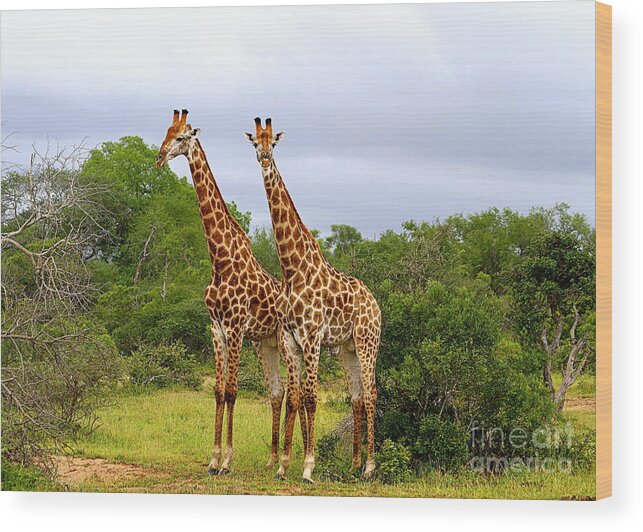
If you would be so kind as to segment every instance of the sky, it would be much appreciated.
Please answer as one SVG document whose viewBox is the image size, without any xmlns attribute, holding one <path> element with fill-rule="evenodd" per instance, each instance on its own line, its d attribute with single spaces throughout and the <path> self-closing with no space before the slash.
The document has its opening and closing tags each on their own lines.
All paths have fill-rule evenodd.
<svg viewBox="0 0 643 532">
<path fill-rule="evenodd" d="M 427 4 L 26 11 L 2 12 L 0 24 L 0 71 L 2 136 L 10 133 L 20 152 L 7 154 L 11 162 L 26 163 L 32 143 L 42 148 L 48 140 L 64 145 L 78 144 L 84 137 L 89 146 L 133 134 L 158 147 L 164 137 L 174 108 L 188 108 L 224 197 L 251 213 L 255 227 L 270 223 L 260 170 L 252 147 L 241 134 L 254 128 L 253 117 L 272 117 L 274 130 L 287 133 L 275 150 L 275 159 L 305 224 L 327 234 L 334 223 L 355 225 L 367 238 L 388 229 L 399 230 L 402 221 L 443 219 L 452 214 L 477 212 L 493 206 L 527 212 L 531 207 L 566 202 L 594 223 L 595 162 L 594 2 L 590 0 L 546 2 Z M 186 159 L 178 158 L 169 163 L 177 174 L 190 176 Z"/>
</svg>

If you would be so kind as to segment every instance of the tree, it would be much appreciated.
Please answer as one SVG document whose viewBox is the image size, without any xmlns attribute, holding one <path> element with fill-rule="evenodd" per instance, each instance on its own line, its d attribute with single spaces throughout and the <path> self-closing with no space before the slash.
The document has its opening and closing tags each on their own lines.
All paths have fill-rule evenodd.
<svg viewBox="0 0 643 532">
<path fill-rule="evenodd" d="M 353 226 L 342 224 L 333 224 L 331 227 L 331 235 L 325 239 L 327 244 L 333 253 L 338 257 L 350 254 L 357 244 L 363 240 L 361 233 Z"/>
<path fill-rule="evenodd" d="M 252 235 L 251 239 L 253 252 L 258 261 L 267 271 L 278 279 L 281 279 L 281 268 L 272 229 L 272 227 L 261 226 L 263 227 L 256 228 Z"/>
<path fill-rule="evenodd" d="M 34 151 L 29 167 L 2 175 L 2 334 L 2 455 L 9 460 L 23 464 L 35 462 L 45 463 L 48 453 L 62 450 L 83 426 L 91 425 L 96 407 L 102 403 L 104 389 L 120 375 L 116 350 L 105 330 L 93 319 L 90 308 L 96 292 L 85 264 L 86 258 L 104 231 L 99 222 L 105 213 L 98 199 L 106 190 L 99 184 L 82 182 L 78 177 L 83 151 L 81 146 L 73 149 L 41 153 Z"/>
<path fill-rule="evenodd" d="M 82 162 L 79 179 L 84 184 L 102 185 L 106 191 L 100 198 L 100 202 L 110 214 L 104 237 L 98 243 L 99 247 L 98 252 L 109 259 L 118 254 L 121 245 L 126 238 L 133 220 L 148 207 L 152 197 L 159 194 L 172 194 L 179 184 L 179 179 L 167 165 L 159 169 L 154 165 L 158 151 L 155 147 L 146 145 L 142 138 L 135 136 L 126 136 L 117 141 L 104 142 L 97 148 L 90 151 L 89 156 Z"/>
<path fill-rule="evenodd" d="M 96 312 L 104 322 L 121 353 L 129 355 L 144 345 L 162 345 L 180 342 L 193 354 L 205 355 L 212 351 L 207 329 L 209 319 L 203 300 L 203 292 L 211 279 L 211 265 L 194 188 L 185 178 L 180 178 L 166 167 L 158 171 L 154 166 L 157 149 L 147 145 L 138 137 L 125 137 L 119 141 L 104 143 L 82 165 L 82 177 L 90 182 L 99 182 L 109 189 L 117 191 L 119 202 L 128 208 L 113 219 L 109 249 L 89 264 L 95 280 L 102 288 Z M 249 230 L 251 216 L 249 212 L 241 212 L 233 202 L 228 204 L 228 209 L 245 231 Z"/>
<path fill-rule="evenodd" d="M 468 446 L 472 444 L 472 428 L 479 424 L 507 433 L 517 426 L 530 430 L 549 420 L 553 412 L 553 404 L 547 396 L 544 386 L 534 378 L 520 372 L 519 360 L 523 355 L 521 348 L 502 328 L 505 310 L 502 299 L 492 291 L 489 275 L 480 274 L 474 279 L 449 288 L 438 281 L 429 282 L 427 288 L 410 293 L 390 292 L 382 302 L 382 309 L 385 316 L 378 370 L 379 399 L 378 404 L 380 441 L 389 439 L 409 446 L 416 461 L 441 469 L 455 469 L 464 465 L 470 456 Z M 492 441 L 488 450 L 492 455 L 505 456 L 517 450 Z"/>
<path fill-rule="evenodd" d="M 515 323 L 526 344 L 542 351 L 542 367 L 543 379 L 559 409 L 563 408 L 566 392 L 582 372 L 594 351 L 595 333 L 595 246 L 592 237 L 576 230 L 571 226 L 564 226 L 560 229 L 550 231 L 529 248 L 524 259 L 515 268 L 512 275 Z M 552 376 L 552 368 L 557 365 L 561 368 L 562 382 L 556 390 Z"/>
</svg>

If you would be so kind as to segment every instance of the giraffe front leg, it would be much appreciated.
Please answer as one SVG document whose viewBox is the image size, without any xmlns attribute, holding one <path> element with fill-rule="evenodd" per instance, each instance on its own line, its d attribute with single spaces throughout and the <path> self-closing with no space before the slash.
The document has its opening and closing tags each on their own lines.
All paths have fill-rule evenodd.
<svg viewBox="0 0 643 532">
<path fill-rule="evenodd" d="M 213 318 L 213 323 L 211 328 L 215 358 L 215 397 L 216 405 L 214 442 L 211 461 L 208 466 L 208 473 L 215 476 L 219 473 L 222 455 L 221 451 L 222 433 L 225 402 L 225 378 L 227 370 L 227 353 L 224 336 L 220 325 Z"/>
<path fill-rule="evenodd" d="M 233 446 L 233 433 L 234 411 L 238 388 L 237 380 L 240 361 L 240 354 L 242 343 L 242 338 L 238 330 L 231 330 L 227 336 L 228 361 L 227 376 L 225 391 L 225 403 L 227 411 L 227 444 L 226 449 L 221 466 L 219 470 L 219 475 L 226 475 L 230 473 L 232 460 L 234 455 Z"/>
</svg>

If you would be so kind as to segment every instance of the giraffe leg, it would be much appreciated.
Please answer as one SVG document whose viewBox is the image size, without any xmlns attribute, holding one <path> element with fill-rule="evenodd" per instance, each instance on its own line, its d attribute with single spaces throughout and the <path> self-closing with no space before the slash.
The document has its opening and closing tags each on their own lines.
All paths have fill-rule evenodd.
<svg viewBox="0 0 643 532">
<path fill-rule="evenodd" d="M 242 345 L 242 336 L 239 328 L 230 329 L 227 335 L 228 363 L 228 368 L 226 385 L 225 390 L 225 403 L 227 411 L 227 445 L 225 454 L 219 471 L 219 475 L 225 475 L 230 473 L 232 458 L 233 460 L 233 430 L 234 410 L 237 393 L 237 379 L 240 362 L 240 353 Z"/>
<path fill-rule="evenodd" d="M 375 470 L 375 413 L 377 398 L 377 393 L 375 377 L 375 368 L 376 360 L 379 348 L 379 330 L 372 326 L 371 327 L 363 328 L 356 327 L 355 335 L 354 339 L 361 370 L 360 375 L 364 400 L 364 408 L 366 417 L 367 431 L 367 457 L 365 469 L 363 474 L 364 478 L 369 478 Z"/>
<path fill-rule="evenodd" d="M 300 398 L 300 378 L 301 369 L 300 358 L 296 343 L 291 334 L 284 331 L 280 327 L 279 338 L 280 351 L 286 364 L 288 373 L 288 380 L 286 398 L 286 414 L 284 432 L 284 445 L 279 468 L 275 478 L 281 480 L 285 479 L 286 473 L 290 463 L 292 448 L 295 419 L 299 410 Z"/>
<path fill-rule="evenodd" d="M 253 344 L 261 362 L 268 390 L 270 395 L 272 414 L 272 427 L 271 452 L 270 457 L 265 467 L 268 469 L 272 468 L 278 461 L 280 426 L 280 420 L 284 394 L 284 390 L 279 373 L 279 360 L 280 354 L 277 345 L 277 337 L 273 337 L 252 343 Z"/>
<path fill-rule="evenodd" d="M 303 389 L 300 382 L 300 389 L 299 396 L 300 394 L 299 408 L 298 412 L 299 414 L 300 426 L 302 435 L 303 447 L 304 451 L 307 447 L 308 437 L 308 428 L 307 415 L 304 402 L 301 398 L 302 398 L 303 394 Z"/>
<path fill-rule="evenodd" d="M 212 457 L 208 467 L 208 473 L 216 476 L 219 472 L 221 461 L 221 448 L 223 421 L 225 404 L 225 378 L 227 371 L 227 351 L 225 339 L 222 328 L 216 319 L 213 318 L 211 328 L 215 359 L 215 397 L 216 403 L 214 443 Z"/>
<path fill-rule="evenodd" d="M 361 377 L 361 370 L 354 343 L 352 340 L 339 347 L 339 358 L 346 374 L 351 399 L 353 416 L 353 447 L 352 464 L 351 469 L 354 470 L 361 468 L 362 448 L 363 416 L 364 408 Z"/>
<path fill-rule="evenodd" d="M 307 417 L 307 438 L 305 451 L 304 468 L 302 476 L 302 481 L 308 483 L 313 483 L 312 476 L 315 467 L 314 450 L 314 440 L 315 420 L 317 401 L 317 383 L 320 348 L 320 344 L 318 340 L 316 343 L 307 345 L 303 348 L 306 371 L 306 380 L 303 388 L 304 394 L 303 398 Z"/>
</svg>

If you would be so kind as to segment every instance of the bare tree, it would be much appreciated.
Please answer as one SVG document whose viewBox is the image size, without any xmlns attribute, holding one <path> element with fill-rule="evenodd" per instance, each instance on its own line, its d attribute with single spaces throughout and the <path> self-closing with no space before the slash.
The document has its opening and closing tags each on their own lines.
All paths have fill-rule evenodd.
<svg viewBox="0 0 643 532">
<path fill-rule="evenodd" d="M 577 331 L 580 320 L 580 315 L 576 305 L 573 305 L 573 321 L 569 331 L 569 338 L 565 345 L 561 344 L 564 329 L 563 316 L 559 313 L 555 313 L 553 330 L 549 331 L 545 326 L 541 333 L 541 339 L 546 355 L 546 359 L 543 365 L 543 378 L 550 391 L 553 399 L 558 408 L 562 409 L 567 391 L 576 381 L 585 367 L 593 348 L 586 333 L 577 337 Z M 562 379 L 560 386 L 556 389 L 552 376 L 552 365 L 563 349 L 568 349 L 568 355 L 560 357 L 564 362 L 561 367 Z"/>
<path fill-rule="evenodd" d="M 106 216 L 100 199 L 108 190 L 87 180 L 81 180 L 79 171 L 86 151 L 81 145 L 67 150 L 58 147 L 40 152 L 34 147 L 28 167 L 2 164 L 2 228 L 0 234 L 2 254 L 2 387 L 3 453 L 8 459 L 22 463 L 37 461 L 42 464 L 47 453 L 64 449 L 80 428 L 91 424 L 95 407 L 101 402 L 103 385 L 118 374 L 115 349 L 103 336 L 87 310 L 96 292 L 85 264 L 94 244 L 104 231 L 99 221 Z M 3 142 L 3 156 L 9 148 Z"/>
</svg>

